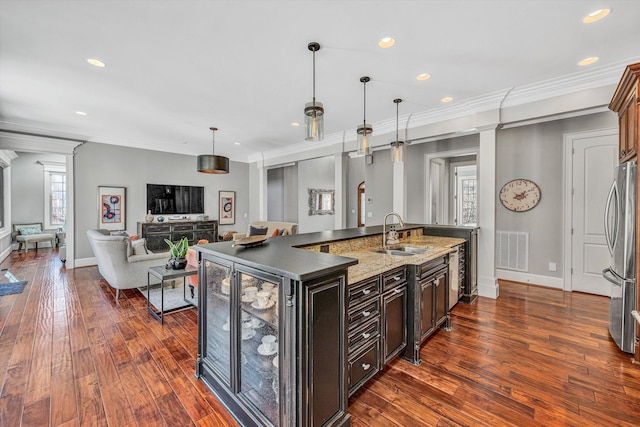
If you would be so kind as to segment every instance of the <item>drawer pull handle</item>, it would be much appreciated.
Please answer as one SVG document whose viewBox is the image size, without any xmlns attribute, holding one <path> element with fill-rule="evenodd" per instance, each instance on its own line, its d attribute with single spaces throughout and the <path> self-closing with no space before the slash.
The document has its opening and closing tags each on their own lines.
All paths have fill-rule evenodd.
<svg viewBox="0 0 640 427">
<path fill-rule="evenodd" d="M 368 317 L 371 313 L 370 311 L 363 311 L 362 314 L 364 317 Z"/>
<path fill-rule="evenodd" d="M 398 288 L 397 287 L 394 291 L 395 294 L 398 294 L 402 292 L 402 289 Z"/>
<path fill-rule="evenodd" d="M 363 332 L 362 337 L 365 339 L 369 338 L 372 335 L 369 333 L 364 333 Z"/>
<path fill-rule="evenodd" d="M 395 276 L 392 278 L 396 281 L 398 281 L 402 278 L 399 276 Z"/>
<path fill-rule="evenodd" d="M 366 371 L 370 369 L 371 368 L 371 364 L 362 363 L 361 365 L 363 369 L 364 370 Z"/>
<path fill-rule="evenodd" d="M 365 295 L 367 295 L 372 291 L 369 289 L 365 289 L 361 292 Z"/>
<path fill-rule="evenodd" d="M 440 281 L 439 277 L 438 279 L 436 279 L 435 278 L 434 283 L 436 286 L 439 285 Z"/>
</svg>

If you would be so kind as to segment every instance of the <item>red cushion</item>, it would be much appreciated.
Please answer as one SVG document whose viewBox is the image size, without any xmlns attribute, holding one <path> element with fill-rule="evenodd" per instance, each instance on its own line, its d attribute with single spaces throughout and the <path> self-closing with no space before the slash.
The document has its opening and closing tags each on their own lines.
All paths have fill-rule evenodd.
<svg viewBox="0 0 640 427">
<path fill-rule="evenodd" d="M 279 230 L 277 229 L 275 229 L 271 236 L 272 237 L 277 237 L 279 234 Z"/>
</svg>

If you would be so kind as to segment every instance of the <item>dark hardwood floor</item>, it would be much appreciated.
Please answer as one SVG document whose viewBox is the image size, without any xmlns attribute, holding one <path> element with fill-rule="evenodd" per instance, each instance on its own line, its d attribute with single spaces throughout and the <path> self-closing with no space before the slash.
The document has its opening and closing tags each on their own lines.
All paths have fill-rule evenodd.
<svg viewBox="0 0 640 427">
<path fill-rule="evenodd" d="M 422 363 L 419 367 L 398 359 L 349 400 L 354 426 L 540 426 L 571 425 L 580 426 L 640 425 L 640 365 L 631 364 L 631 356 L 620 352 L 608 336 L 608 298 L 519 284 L 501 283 L 499 300 L 482 299 L 471 305 L 457 304 L 452 313 L 452 331 L 439 331 L 421 350 Z M 22 294 L 0 297 L 0 426 L 77 426 L 232 426 L 237 424 L 205 386 L 193 377 L 197 344 L 197 322 L 195 309 L 166 316 L 164 327 L 146 313 L 146 299 L 136 290 L 125 291 L 117 303 L 113 292 L 93 266 L 66 271 L 53 250 L 11 254 L 1 265 L 29 283 Z"/>
</svg>

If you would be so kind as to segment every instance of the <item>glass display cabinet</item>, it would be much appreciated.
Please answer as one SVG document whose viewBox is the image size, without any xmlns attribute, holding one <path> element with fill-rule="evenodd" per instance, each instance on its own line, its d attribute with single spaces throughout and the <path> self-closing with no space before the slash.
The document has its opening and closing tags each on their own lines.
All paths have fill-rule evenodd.
<svg viewBox="0 0 640 427">
<path fill-rule="evenodd" d="M 346 410 L 347 405 L 344 348 L 345 296 L 346 269 L 306 281 L 296 280 L 284 274 L 275 274 L 199 249 L 199 341 L 196 373 L 231 412 L 241 425 L 292 426 L 350 425 L 350 418 Z"/>
</svg>

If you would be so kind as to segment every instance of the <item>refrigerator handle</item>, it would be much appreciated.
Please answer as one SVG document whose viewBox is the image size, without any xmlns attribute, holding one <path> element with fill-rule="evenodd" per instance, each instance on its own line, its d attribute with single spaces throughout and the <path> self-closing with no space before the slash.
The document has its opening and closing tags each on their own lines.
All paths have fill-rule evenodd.
<svg viewBox="0 0 640 427">
<path fill-rule="evenodd" d="M 622 286 L 623 284 L 621 281 L 617 280 L 617 279 L 612 273 L 610 269 L 611 268 L 607 268 L 602 271 L 602 273 L 603 277 L 608 281 L 613 284 L 617 286 Z"/>
<path fill-rule="evenodd" d="M 616 211 L 614 226 L 614 230 L 613 230 L 609 230 L 608 225 L 609 212 L 611 205 L 611 201 L 615 191 L 616 191 L 616 184 L 615 179 L 608 194 L 607 201 L 605 206 L 604 223 L 604 232 L 607 245 L 609 251 L 611 256 L 613 256 L 613 248 L 614 244 L 613 240 L 611 236 L 611 231 L 613 231 L 613 239 L 617 234 L 618 220 Z M 619 207 L 615 206 L 616 210 Z"/>
</svg>

